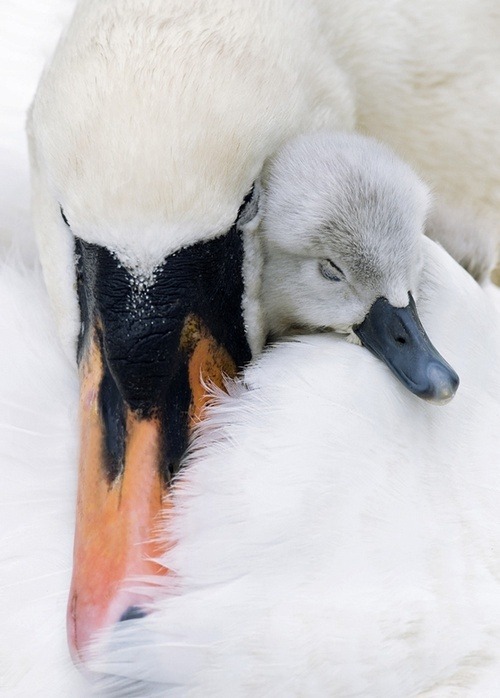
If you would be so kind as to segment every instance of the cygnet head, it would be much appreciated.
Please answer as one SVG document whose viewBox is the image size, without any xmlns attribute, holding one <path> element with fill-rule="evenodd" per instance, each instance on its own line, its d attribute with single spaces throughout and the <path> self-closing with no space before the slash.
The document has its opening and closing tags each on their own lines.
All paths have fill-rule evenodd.
<svg viewBox="0 0 500 698">
<path fill-rule="evenodd" d="M 266 175 L 261 233 L 264 252 L 262 300 L 267 326 L 271 336 L 277 336 L 294 327 L 331 329 L 355 338 L 381 358 L 410 390 L 421 397 L 441 404 L 452 399 L 458 385 L 458 377 L 432 346 L 419 321 L 414 302 L 422 266 L 422 238 L 430 197 L 429 190 L 410 167 L 377 141 L 358 135 L 321 132 L 301 136 L 287 143 L 270 162 Z"/>
<path fill-rule="evenodd" d="M 422 263 L 421 240 L 430 198 L 428 189 L 408 165 L 377 141 L 357 135 L 322 132 L 301 136 L 287 143 L 271 161 L 267 175 L 262 228 L 265 251 L 265 288 L 264 301 L 271 332 L 280 334 L 291 325 L 310 327 L 326 327 L 349 334 L 353 327 L 362 322 L 374 301 L 382 295 L 395 307 L 408 306 L 408 291 L 415 296 Z"/>
</svg>

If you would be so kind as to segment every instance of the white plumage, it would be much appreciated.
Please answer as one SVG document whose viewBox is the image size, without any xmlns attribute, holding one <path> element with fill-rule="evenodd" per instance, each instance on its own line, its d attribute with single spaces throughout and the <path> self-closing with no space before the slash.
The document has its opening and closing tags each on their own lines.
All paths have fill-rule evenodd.
<svg viewBox="0 0 500 698">
<path fill-rule="evenodd" d="M 40 272 L 13 262 L 2 260 L 0 271 L 0 294 L 2 309 L 0 317 L 0 468 L 1 475 L 0 502 L 1 519 L 0 546 L 0 602 L 3 609 L 0 637 L 0 694 L 7 696 L 74 696 L 79 686 L 84 690 L 85 683 L 71 662 L 68 652 L 64 619 L 71 573 L 76 483 L 76 469 L 67 466 L 77 458 L 77 379 L 58 344 Z"/>
<path fill-rule="evenodd" d="M 202 450 L 197 453 L 176 494 L 175 534 L 180 541 L 164 561 L 177 573 L 174 598 L 158 603 L 159 611 L 145 619 L 120 625 L 125 647 L 110 652 L 95 666 L 108 672 L 120 696 L 126 691 L 115 675 L 155 682 L 177 684 L 171 695 L 261 695 L 271 690 L 278 695 L 414 695 L 429 690 L 431 695 L 494 696 L 500 615 L 498 600 L 498 478 L 495 464 L 498 450 L 498 366 L 500 342 L 497 314 L 486 293 L 434 243 L 427 241 L 428 271 L 421 291 L 423 320 L 439 350 L 447 353 L 462 377 L 461 389 L 448 408 L 429 407 L 403 389 L 383 365 L 361 348 L 332 337 L 309 337 L 271 349 L 245 376 L 249 391 L 239 387 L 214 414 Z M 6 534 L 1 540 L 2 579 L 9 583 L 1 643 L 10 695 L 29 696 L 35 681 L 40 695 L 73 694 L 80 681 L 65 652 L 64 611 L 71 559 L 74 474 L 68 465 L 75 449 L 74 418 L 76 384 L 55 341 L 40 282 L 6 266 L 2 272 L 3 317 L 1 422 L 5 424 L 2 501 L 9 504 Z M 154 695 L 154 683 L 137 687 L 138 695 Z M 46 404 L 47 382 L 51 388 L 50 407 Z"/>
<path fill-rule="evenodd" d="M 271 350 L 246 376 L 252 390 L 225 399 L 217 417 L 219 443 L 200 451 L 177 497 L 179 514 L 174 523 L 181 540 L 165 562 L 177 571 L 180 595 L 163 603 L 151 617 L 121 625 L 126 647 L 116 648 L 99 665 L 116 687 L 118 675 L 148 681 L 174 685 L 172 695 L 322 694 L 391 696 L 496 695 L 499 620 L 498 587 L 498 479 L 495 466 L 498 450 L 498 318 L 485 293 L 441 251 L 428 242 L 429 275 L 422 289 L 423 318 L 438 348 L 449 355 L 463 379 L 456 401 L 442 411 L 422 404 L 398 386 L 391 375 L 365 351 L 330 337 L 309 338 Z M 5 266 L 2 270 L 1 381 L 0 420 L 8 437 L 3 441 L 1 498 L 10 513 L 0 541 L 0 558 L 7 616 L 2 623 L 2 689 L 12 696 L 63 695 L 87 693 L 66 655 L 63 614 L 70 574 L 75 449 L 73 424 L 76 387 L 72 373 L 58 349 L 39 282 Z M 350 126 L 353 94 L 358 126 L 392 143 L 451 202 L 464 197 L 481 212 L 494 213 L 498 205 L 498 56 L 495 7 L 491 3 L 425 4 L 422 8 L 406 2 L 396 11 L 390 2 L 371 7 L 318 1 L 317 7 L 336 16 L 323 24 L 338 64 L 335 98 L 341 94 L 345 120 L 332 124 L 319 107 L 318 125 Z M 250 182 L 238 179 L 231 202 L 214 212 L 214 231 Z M 71 273 L 63 268 L 62 286 L 52 277 L 53 297 L 65 304 L 57 289 L 71 288 Z M 250 181 L 262 163 L 254 152 L 247 173 Z M 55 265 L 64 258 L 58 247 L 44 249 Z M 261 154 L 291 132 L 284 129 L 259 150 Z M 44 226 L 59 214 L 55 195 Z M 155 686 L 137 686 L 139 695 L 152 694 Z M 66 95 L 71 106 L 75 86 L 69 80 Z"/>
<path fill-rule="evenodd" d="M 448 353 L 462 376 L 462 386 L 453 403 L 442 409 L 427 407 L 403 390 L 367 352 L 330 337 L 307 338 L 275 347 L 245 374 L 249 392 L 240 388 L 215 411 L 189 470 L 184 473 L 175 496 L 174 536 L 178 543 L 164 561 L 176 574 L 174 598 L 158 603 L 158 613 L 116 631 L 123 645 L 96 667 L 173 686 L 171 695 L 347 695 L 398 696 L 457 689 L 457 695 L 493 695 L 498 662 L 500 607 L 498 603 L 498 479 L 495 467 L 499 443 L 496 427 L 500 416 L 498 366 L 500 343 L 498 317 L 483 291 L 434 244 L 426 241 L 426 270 L 421 291 L 423 318 L 439 349 Z M 154 682 L 142 691 L 154 693 Z"/>
</svg>

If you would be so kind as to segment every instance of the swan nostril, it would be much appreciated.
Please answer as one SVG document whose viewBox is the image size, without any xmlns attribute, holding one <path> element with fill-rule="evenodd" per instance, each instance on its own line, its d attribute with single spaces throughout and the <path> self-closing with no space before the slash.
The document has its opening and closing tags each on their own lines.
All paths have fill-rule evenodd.
<svg viewBox="0 0 500 698">
<path fill-rule="evenodd" d="M 130 606 L 122 615 L 119 620 L 119 622 L 130 620 L 143 618 L 147 615 L 146 611 L 145 611 L 138 606 Z"/>
<path fill-rule="evenodd" d="M 406 339 L 403 337 L 396 337 L 395 339 L 397 343 L 401 344 L 402 345 L 406 344 Z"/>
</svg>

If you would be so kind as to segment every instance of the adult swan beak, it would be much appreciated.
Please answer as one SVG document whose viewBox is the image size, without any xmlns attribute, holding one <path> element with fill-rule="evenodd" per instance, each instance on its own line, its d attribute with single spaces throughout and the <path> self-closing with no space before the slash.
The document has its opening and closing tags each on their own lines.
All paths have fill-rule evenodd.
<svg viewBox="0 0 500 698">
<path fill-rule="evenodd" d="M 398 378 L 404 386 L 417 396 L 435 404 L 444 405 L 452 399 L 459 385 L 459 378 L 456 373 L 437 351 L 430 341 L 420 321 L 412 295 L 409 292 L 409 304 L 402 308 L 393 307 L 386 298 L 380 297 L 374 302 L 362 323 L 353 329 L 363 345 L 384 362 Z"/>
<path fill-rule="evenodd" d="M 193 427 L 200 419 L 207 399 L 206 383 L 223 386 L 224 376 L 231 376 L 251 358 L 242 312 L 243 277 L 243 242 L 235 225 L 227 234 L 208 241 L 202 241 L 171 254 L 146 280 L 126 269 L 109 249 L 76 239 L 77 276 L 82 325 L 79 348 L 81 445 L 73 575 L 68 612 L 69 644 L 75 659 L 86 661 L 88 645 L 100 630 L 111 627 L 116 622 L 144 615 L 148 600 L 133 590 L 133 580 L 150 578 L 166 571 L 154 561 L 162 551 L 156 540 L 156 529 L 170 481 L 179 468 Z"/>
</svg>

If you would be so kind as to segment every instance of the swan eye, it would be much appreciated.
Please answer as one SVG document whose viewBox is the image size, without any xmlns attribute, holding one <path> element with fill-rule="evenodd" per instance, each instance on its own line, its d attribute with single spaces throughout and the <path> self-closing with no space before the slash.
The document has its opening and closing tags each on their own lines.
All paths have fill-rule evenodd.
<svg viewBox="0 0 500 698">
<path fill-rule="evenodd" d="M 325 259 L 320 261 L 319 266 L 319 270 L 323 277 L 330 281 L 334 281 L 339 282 L 344 279 L 344 275 L 341 269 L 330 260 L 329 259 Z"/>
<path fill-rule="evenodd" d="M 70 225 L 67 218 L 66 217 L 64 212 L 62 208 L 62 206 L 60 206 L 60 212 L 63 220 L 67 227 L 70 227 Z"/>
</svg>

